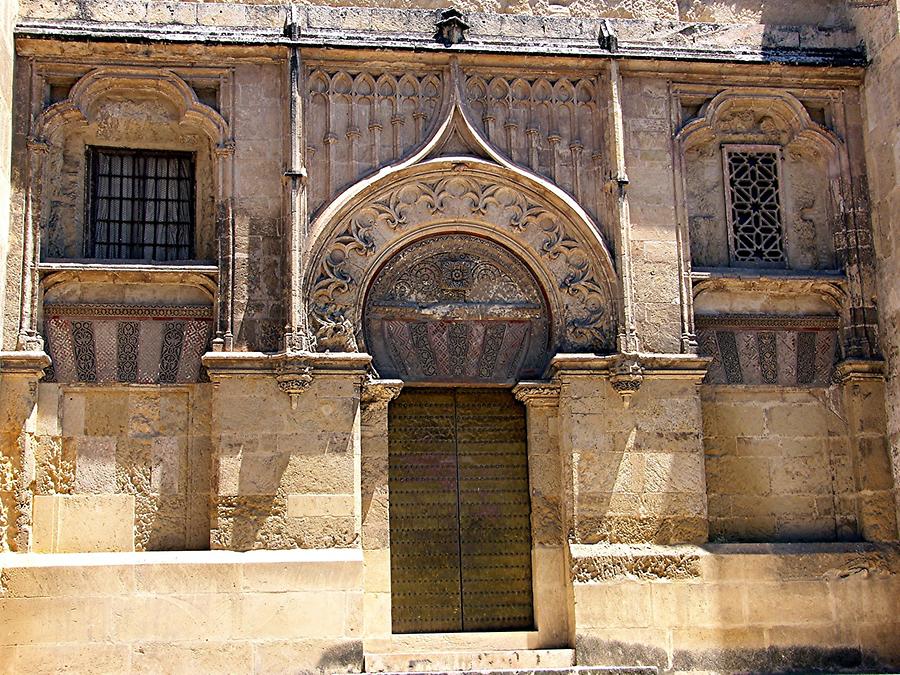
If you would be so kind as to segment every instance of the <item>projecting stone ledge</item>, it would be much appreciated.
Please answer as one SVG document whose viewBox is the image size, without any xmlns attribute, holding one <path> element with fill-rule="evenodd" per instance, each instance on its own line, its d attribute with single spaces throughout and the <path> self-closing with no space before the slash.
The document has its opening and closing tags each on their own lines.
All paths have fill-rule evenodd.
<svg viewBox="0 0 900 675">
<path fill-rule="evenodd" d="M 656 666 L 636 666 L 632 667 L 620 666 L 609 666 L 607 667 L 575 667 L 552 669 L 521 669 L 434 671 L 402 671 L 379 673 L 379 675 L 595 675 L 655 675 L 659 672 Z"/>
</svg>

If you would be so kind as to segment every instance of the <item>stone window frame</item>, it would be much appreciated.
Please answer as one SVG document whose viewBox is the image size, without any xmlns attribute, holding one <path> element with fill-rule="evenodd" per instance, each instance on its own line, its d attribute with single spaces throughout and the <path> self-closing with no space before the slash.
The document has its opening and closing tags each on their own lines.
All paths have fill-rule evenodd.
<svg viewBox="0 0 900 675">
<path fill-rule="evenodd" d="M 723 184 L 725 195 L 725 210 L 730 266 L 736 268 L 773 269 L 790 269 L 790 262 L 788 258 L 786 242 L 788 233 L 786 224 L 788 221 L 785 209 L 785 199 L 786 183 L 784 179 L 783 162 L 784 164 L 783 146 L 776 144 L 723 143 L 721 147 L 723 170 Z M 778 207 L 782 259 L 778 261 L 752 260 L 740 260 L 736 259 L 735 228 L 732 195 L 732 180 L 728 157 L 736 153 L 757 154 L 774 154 L 776 159 L 776 172 Z"/>
<path fill-rule="evenodd" d="M 198 166 L 197 159 L 198 151 L 193 149 L 180 149 L 112 146 L 107 145 L 85 144 L 84 195 L 84 212 L 83 255 L 85 259 L 95 263 L 100 263 L 113 261 L 117 263 L 174 263 L 189 264 L 196 260 L 197 251 L 201 249 L 197 239 L 203 234 L 203 228 L 198 226 L 198 218 L 201 214 L 200 200 L 203 196 L 197 178 Z M 161 258 L 138 258 L 127 256 L 96 256 L 95 205 L 97 185 L 97 177 L 95 173 L 97 157 L 101 153 L 150 157 L 160 157 L 170 159 L 189 159 L 191 172 L 190 181 L 190 221 L 186 224 L 189 229 L 188 240 L 188 253 L 187 257 Z M 129 242 L 133 247 L 136 242 Z M 145 241 L 140 245 L 147 246 Z"/>
</svg>

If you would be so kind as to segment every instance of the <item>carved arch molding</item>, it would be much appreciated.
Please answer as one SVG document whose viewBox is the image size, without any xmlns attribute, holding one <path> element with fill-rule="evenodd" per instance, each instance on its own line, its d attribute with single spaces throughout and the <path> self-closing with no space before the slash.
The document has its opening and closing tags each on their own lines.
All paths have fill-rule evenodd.
<svg viewBox="0 0 900 675">
<path fill-rule="evenodd" d="M 306 280 L 311 321 L 320 351 L 338 351 L 356 347 L 374 354 L 376 367 L 403 378 L 456 381 L 511 381 L 526 374 L 539 374 L 552 354 L 559 351 L 608 353 L 614 350 L 617 313 L 613 285 L 615 277 L 609 257 L 597 233 L 537 184 L 507 169 L 478 159 L 429 160 L 372 184 L 315 231 Z"/>
</svg>

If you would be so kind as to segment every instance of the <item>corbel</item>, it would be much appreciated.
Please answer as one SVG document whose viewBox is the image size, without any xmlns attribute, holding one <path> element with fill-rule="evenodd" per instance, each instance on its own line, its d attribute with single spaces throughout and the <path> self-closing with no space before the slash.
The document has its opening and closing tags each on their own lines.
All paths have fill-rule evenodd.
<svg viewBox="0 0 900 675">
<path fill-rule="evenodd" d="M 280 390 L 290 396 L 292 410 L 296 410 L 298 399 L 310 386 L 313 381 L 313 368 L 306 355 L 288 353 L 281 355 L 276 366 L 276 381 Z"/>
</svg>

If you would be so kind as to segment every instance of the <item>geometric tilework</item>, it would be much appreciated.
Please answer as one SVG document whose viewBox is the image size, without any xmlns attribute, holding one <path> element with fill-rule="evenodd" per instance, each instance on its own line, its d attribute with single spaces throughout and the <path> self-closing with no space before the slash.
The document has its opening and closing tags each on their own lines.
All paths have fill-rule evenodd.
<svg viewBox="0 0 900 675">
<path fill-rule="evenodd" d="M 211 332 L 212 310 L 208 307 L 162 307 L 111 305 L 48 305 L 44 307 L 46 337 L 54 368 L 48 375 L 54 381 L 65 383 L 106 383 L 129 382 L 148 384 L 177 384 L 198 382 L 200 374 L 200 359 L 206 351 Z"/>
<path fill-rule="evenodd" d="M 732 316 L 730 321 L 727 317 L 697 317 L 697 330 L 700 355 L 712 358 L 705 382 L 710 384 L 778 385 L 783 386 L 826 386 L 830 384 L 833 369 L 839 357 L 837 330 L 831 326 L 832 320 L 817 326 L 814 321 L 797 321 L 801 325 L 791 326 L 789 321 L 779 320 L 777 325 L 766 326 L 764 320 L 753 321 L 749 316 L 743 322 Z"/>
</svg>

